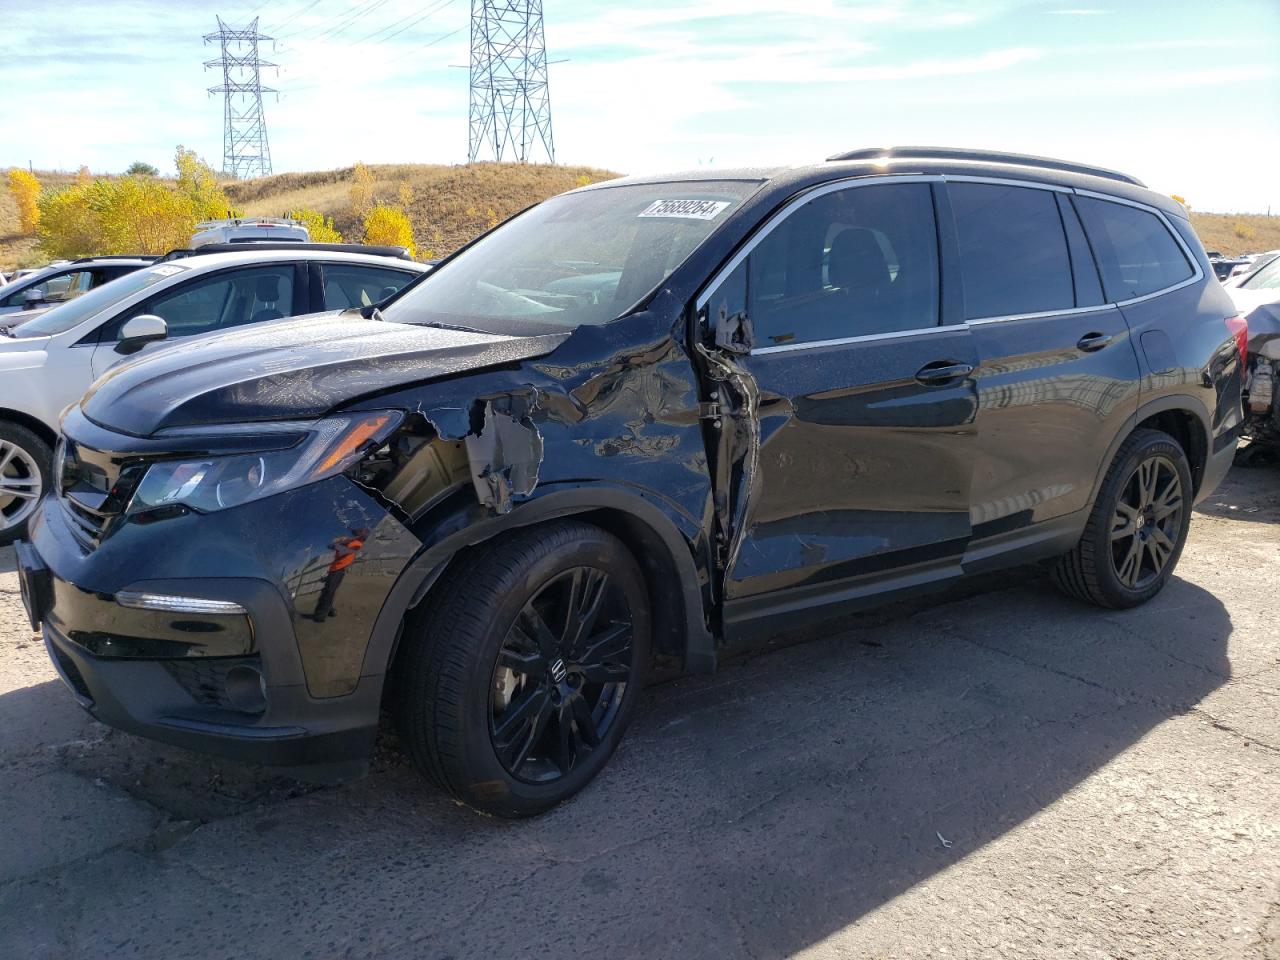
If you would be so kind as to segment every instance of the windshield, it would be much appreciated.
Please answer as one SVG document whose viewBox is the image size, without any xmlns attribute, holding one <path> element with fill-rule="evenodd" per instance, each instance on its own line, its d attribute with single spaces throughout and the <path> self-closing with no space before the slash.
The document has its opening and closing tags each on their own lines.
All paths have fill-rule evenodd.
<svg viewBox="0 0 1280 960">
<path fill-rule="evenodd" d="M 1240 283 L 1241 287 L 1251 289 L 1271 289 L 1280 287 L 1280 258 L 1272 258 L 1266 265 L 1255 271 Z"/>
<path fill-rule="evenodd" d="M 160 265 L 130 273 L 56 307 L 13 329 L 11 334 L 17 338 L 29 338 L 55 335 L 70 330 L 97 313 L 130 296 L 189 268 L 173 263 Z"/>
<path fill-rule="evenodd" d="M 422 281 L 384 311 L 388 321 L 459 326 L 484 332 L 523 335 L 559 332 L 582 325 L 600 325 L 618 317 L 662 282 L 758 185 L 753 182 L 715 181 L 680 182 L 609 187 L 554 197 L 495 230 Z"/>
</svg>

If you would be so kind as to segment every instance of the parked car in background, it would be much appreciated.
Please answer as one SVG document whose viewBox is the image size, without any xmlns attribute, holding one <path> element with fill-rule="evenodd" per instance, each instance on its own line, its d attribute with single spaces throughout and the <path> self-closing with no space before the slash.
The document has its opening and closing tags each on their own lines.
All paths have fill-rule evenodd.
<svg viewBox="0 0 1280 960">
<path fill-rule="evenodd" d="M 147 265 L 7 331 L 0 339 L 0 543 L 21 535 L 39 494 L 49 486 L 59 414 L 75 402 L 92 382 L 124 358 L 147 353 L 172 342 L 297 315 L 369 306 L 387 298 L 430 268 L 410 260 L 324 247 L 298 247 L 291 249 L 235 248 L 236 252 L 203 254 Z"/>
<path fill-rule="evenodd" d="M 66 415 L 55 491 L 38 506 L 17 555 L 29 611 L 72 694 L 101 720 L 141 735 L 239 758 L 350 776 L 367 767 L 383 702 L 393 707 L 414 762 L 453 797 L 498 816 L 529 816 L 573 796 L 601 770 L 622 738 L 654 659 L 706 672 L 725 649 L 981 571 L 1047 560 L 1064 592 L 1105 608 L 1133 608 L 1158 594 L 1172 574 L 1186 538 L 1193 504 L 1212 493 L 1229 467 L 1240 424 L 1244 326 L 1214 275 L 1182 206 L 1127 176 L 1079 164 L 980 151 L 907 148 L 857 151 L 808 166 L 612 180 L 546 200 L 484 235 L 375 312 L 285 322 L 167 349 L 107 375 Z"/>
<path fill-rule="evenodd" d="M 1280 250 L 1275 250 L 1253 255 L 1248 258 L 1248 263 L 1234 267 L 1228 280 L 1224 282 L 1224 286 L 1233 287 L 1241 286 L 1251 277 L 1274 260 L 1280 257 Z"/>
<path fill-rule="evenodd" d="M 1273 257 L 1265 266 L 1241 278 L 1226 288 L 1238 311 L 1249 323 L 1248 360 L 1244 402 L 1246 411 L 1245 434 L 1252 442 L 1242 453 L 1241 463 L 1247 463 L 1261 452 L 1280 450 L 1280 257 Z"/>
<path fill-rule="evenodd" d="M 0 288 L 0 316 L 21 311 L 47 308 L 76 298 L 111 281 L 155 262 L 156 256 L 129 255 L 89 257 L 49 266 L 31 273 Z"/>
<path fill-rule="evenodd" d="M 1208 258 L 1215 275 L 1220 281 L 1226 281 L 1237 268 L 1249 266 L 1249 259 L 1240 256 L 1228 257 L 1219 254 Z"/>
<path fill-rule="evenodd" d="M 262 241 L 306 243 L 310 238 L 308 228 L 297 220 L 259 217 L 261 218 L 235 218 L 197 223 L 197 231 L 192 238 L 191 247 L 195 249 L 208 244 L 223 243 L 244 243 Z"/>
</svg>

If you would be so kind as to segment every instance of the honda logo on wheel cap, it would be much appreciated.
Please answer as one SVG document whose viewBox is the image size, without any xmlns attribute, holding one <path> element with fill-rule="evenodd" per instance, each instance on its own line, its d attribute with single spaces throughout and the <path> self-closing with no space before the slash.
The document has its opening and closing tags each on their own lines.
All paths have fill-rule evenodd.
<svg viewBox="0 0 1280 960">
<path fill-rule="evenodd" d="M 558 684 L 566 678 L 567 674 L 567 669 L 563 659 L 558 659 L 551 664 L 550 671 L 550 675 L 553 681 Z"/>
</svg>

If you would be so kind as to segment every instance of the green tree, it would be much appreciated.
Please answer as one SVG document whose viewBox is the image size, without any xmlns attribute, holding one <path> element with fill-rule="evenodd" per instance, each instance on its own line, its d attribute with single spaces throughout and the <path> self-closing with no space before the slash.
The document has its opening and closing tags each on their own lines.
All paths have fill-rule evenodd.
<svg viewBox="0 0 1280 960">
<path fill-rule="evenodd" d="M 142 161 L 136 161 L 129 166 L 125 172 L 129 176 L 149 176 L 154 177 L 159 175 L 159 169 L 152 165 Z"/>
</svg>

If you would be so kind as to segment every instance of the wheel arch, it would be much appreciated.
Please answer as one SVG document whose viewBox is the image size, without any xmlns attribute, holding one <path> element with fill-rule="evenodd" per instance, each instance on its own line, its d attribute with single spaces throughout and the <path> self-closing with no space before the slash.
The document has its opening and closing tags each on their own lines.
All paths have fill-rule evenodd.
<svg viewBox="0 0 1280 960">
<path fill-rule="evenodd" d="M 571 517 L 596 525 L 618 537 L 632 552 L 644 572 L 651 601 L 655 652 L 682 657 L 685 669 L 694 672 L 711 672 L 716 662 L 715 641 L 707 626 L 703 587 L 706 578 L 699 573 L 693 542 L 664 509 L 639 493 L 623 489 L 586 486 L 546 493 L 503 516 L 495 517 L 446 538 L 422 551 L 400 574 L 376 620 L 363 663 L 362 677 L 385 676 L 390 672 L 406 616 L 428 599 L 444 575 L 466 552 L 487 546 L 505 532 Z"/>
<path fill-rule="evenodd" d="M 0 407 L 0 422 L 8 422 L 29 429 L 49 445 L 51 449 L 57 444 L 57 431 L 50 427 L 42 420 L 30 414 L 8 407 Z"/>
<path fill-rule="evenodd" d="M 1202 485 L 1212 443 L 1209 416 L 1200 401 L 1188 395 L 1171 395 L 1152 400 L 1140 406 L 1113 439 L 1097 472 L 1090 498 L 1090 504 L 1095 502 L 1107 473 L 1121 445 L 1138 429 L 1153 428 L 1170 435 L 1184 450 L 1191 470 L 1194 490 L 1198 493 Z"/>
</svg>

